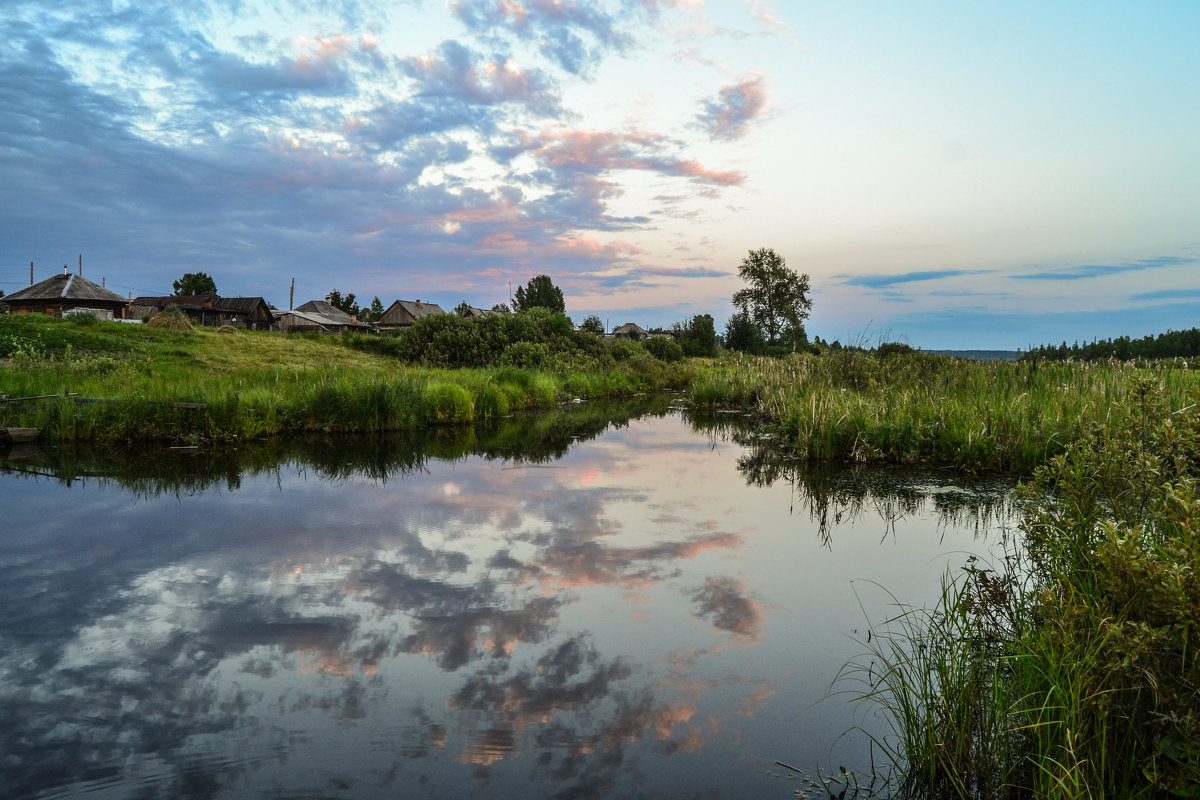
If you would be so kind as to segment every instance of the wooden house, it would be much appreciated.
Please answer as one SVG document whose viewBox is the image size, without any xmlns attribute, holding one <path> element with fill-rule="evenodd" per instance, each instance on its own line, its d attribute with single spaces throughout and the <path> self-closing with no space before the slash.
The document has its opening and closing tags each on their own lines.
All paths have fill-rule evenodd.
<svg viewBox="0 0 1200 800">
<path fill-rule="evenodd" d="M 400 329 L 409 327 L 417 320 L 425 317 L 444 314 L 444 310 L 440 306 L 430 303 L 423 303 L 419 300 L 411 301 L 398 300 L 392 303 L 376 323 L 380 329 Z"/>
<path fill-rule="evenodd" d="M 101 319 L 124 318 L 129 302 L 119 295 L 76 274 L 69 274 L 64 266 L 64 272 L 3 297 L 1 302 L 6 303 L 11 314 L 41 313 L 61 318 L 72 313 L 91 313 Z"/>
<path fill-rule="evenodd" d="M 288 332 L 306 332 L 337 333 L 345 330 L 370 331 L 373 327 L 359 321 L 354 317 L 324 301 L 309 301 L 293 310 L 277 312 L 276 329 Z"/>
</svg>

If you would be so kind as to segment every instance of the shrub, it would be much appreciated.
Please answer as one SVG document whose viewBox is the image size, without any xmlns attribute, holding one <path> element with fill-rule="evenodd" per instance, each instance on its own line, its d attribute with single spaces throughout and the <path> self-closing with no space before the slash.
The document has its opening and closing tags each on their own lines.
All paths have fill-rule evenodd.
<svg viewBox="0 0 1200 800">
<path fill-rule="evenodd" d="M 545 365 L 548 359 L 548 349 L 544 344 L 522 341 L 509 344 L 503 352 L 499 360 L 503 365 L 529 369 L 538 369 Z"/>
<path fill-rule="evenodd" d="M 670 337 L 662 336 L 655 336 L 644 342 L 644 349 L 659 360 L 665 362 L 677 362 L 682 360 L 684 355 L 682 347 Z"/>
</svg>

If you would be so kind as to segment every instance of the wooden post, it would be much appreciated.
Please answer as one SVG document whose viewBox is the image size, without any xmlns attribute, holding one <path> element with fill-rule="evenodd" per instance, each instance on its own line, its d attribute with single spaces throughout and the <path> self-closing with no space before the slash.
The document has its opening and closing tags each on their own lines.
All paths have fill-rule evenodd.
<svg viewBox="0 0 1200 800">
<path fill-rule="evenodd" d="M 32 260 L 30 263 L 30 284 L 32 287 L 34 280 L 34 263 Z"/>
<path fill-rule="evenodd" d="M 289 293 L 289 311 L 293 310 L 294 294 L 294 276 L 291 280 L 291 285 Z"/>
<path fill-rule="evenodd" d="M 81 253 L 78 257 L 78 275 L 82 277 L 82 256 Z"/>
</svg>

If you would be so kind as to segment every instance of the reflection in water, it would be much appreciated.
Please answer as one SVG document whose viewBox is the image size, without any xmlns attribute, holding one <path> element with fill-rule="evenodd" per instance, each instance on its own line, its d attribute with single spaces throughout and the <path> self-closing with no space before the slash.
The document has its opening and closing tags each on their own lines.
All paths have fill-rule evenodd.
<svg viewBox="0 0 1200 800">
<path fill-rule="evenodd" d="M 746 449 L 738 459 L 738 468 L 750 486 L 768 487 L 780 481 L 793 487 L 793 513 L 799 507 L 817 526 L 821 542 L 831 546 L 834 529 L 843 524 L 858 521 L 872 511 L 884 522 L 885 534 L 894 534 L 895 523 L 907 517 L 923 513 L 931 506 L 941 525 L 961 530 L 970 529 L 978 536 L 985 536 L 992 527 L 1001 527 L 1018 510 L 1010 493 L 1013 483 L 1010 477 L 967 478 L 924 469 L 868 467 L 801 461 L 776 443 L 773 436 L 759 433 L 738 420 L 723 416 L 694 421 L 696 428 L 720 435 Z"/>
<path fill-rule="evenodd" d="M 812 767 L 832 756 L 829 745 L 856 720 L 834 703 L 799 717 L 851 654 L 844 633 L 861 622 L 847 583 L 851 576 L 911 581 L 893 589 L 930 593 L 944 564 L 935 557 L 950 537 L 955 548 L 986 547 L 959 523 L 1000 518 L 1004 507 L 989 492 L 911 481 L 897 494 L 870 473 L 817 472 L 771 458 L 769 446 L 732 428 L 685 422 L 661 397 L 634 407 L 578 406 L 555 415 L 472 430 L 438 430 L 407 437 L 258 443 L 227 452 L 40 452 L 7 462 L 0 489 L 9 524 L 0 551 L 0 790 L 3 797 L 436 797 L 480 791 L 511 797 L 790 797 L 789 783 L 769 770 L 775 758 Z M 891 522 L 887 542 L 851 524 L 873 507 Z M 861 745 L 836 755 L 865 765 Z"/>
</svg>

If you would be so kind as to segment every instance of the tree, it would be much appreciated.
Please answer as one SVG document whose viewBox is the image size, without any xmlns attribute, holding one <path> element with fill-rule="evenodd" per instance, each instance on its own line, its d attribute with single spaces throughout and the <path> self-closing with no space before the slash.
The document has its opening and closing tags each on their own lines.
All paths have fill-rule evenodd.
<svg viewBox="0 0 1200 800">
<path fill-rule="evenodd" d="M 717 338 L 713 318 L 709 314 L 695 315 L 688 323 L 674 323 L 673 331 L 685 355 L 692 356 L 712 356 L 716 354 L 717 348 Z"/>
<path fill-rule="evenodd" d="M 358 316 L 360 312 L 360 308 L 356 301 L 356 295 L 353 293 L 348 293 L 344 298 L 338 290 L 334 289 L 329 294 L 326 301 L 332 306 L 351 316 Z"/>
<path fill-rule="evenodd" d="M 749 286 L 734 293 L 731 301 L 747 318 L 761 329 L 768 345 L 778 345 L 785 339 L 790 340 L 793 352 L 799 342 L 806 341 L 803 322 L 809 315 L 812 303 L 807 296 L 810 288 L 808 274 L 799 274 L 787 268 L 785 259 L 770 248 L 749 251 L 738 269 L 738 274 Z"/>
<path fill-rule="evenodd" d="M 189 273 L 184 274 L 179 280 L 172 282 L 174 296 L 195 296 L 216 295 L 218 290 L 212 277 L 203 272 Z"/>
<path fill-rule="evenodd" d="M 491 311 L 501 314 L 508 314 L 512 313 L 508 305 L 504 303 L 497 303 L 492 306 Z"/>
<path fill-rule="evenodd" d="M 385 311 L 384 307 L 379 297 L 375 296 L 372 301 L 368 310 L 364 311 L 363 314 L 365 321 L 372 322 L 377 322 L 383 315 Z"/>
<path fill-rule="evenodd" d="M 515 296 L 515 308 L 518 312 L 537 307 L 543 307 L 560 312 L 565 312 L 565 304 L 562 291 L 553 284 L 549 276 L 543 274 L 533 278 L 528 282 L 527 287 L 518 287 Z"/>
<path fill-rule="evenodd" d="M 736 350 L 752 354 L 759 354 L 763 352 L 765 344 L 761 328 L 752 321 L 746 313 L 738 312 L 731 316 L 727 323 L 723 339 L 724 346 L 731 350 Z"/>
<path fill-rule="evenodd" d="M 588 315 L 580 325 L 580 330 L 585 331 L 603 336 L 605 332 L 605 327 L 603 321 L 596 315 Z"/>
</svg>

